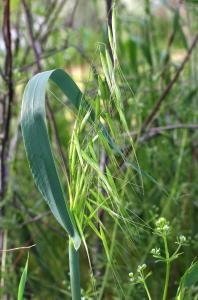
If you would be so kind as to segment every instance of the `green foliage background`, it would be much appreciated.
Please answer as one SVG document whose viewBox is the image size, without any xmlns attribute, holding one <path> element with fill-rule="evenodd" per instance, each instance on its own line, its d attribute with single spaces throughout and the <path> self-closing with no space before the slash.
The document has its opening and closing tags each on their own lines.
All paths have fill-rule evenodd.
<svg viewBox="0 0 198 300">
<path fill-rule="evenodd" d="M 151 175 L 159 184 L 154 183 L 148 176 L 143 176 L 143 189 L 140 183 L 138 174 L 130 168 L 114 170 L 113 176 L 123 208 L 127 213 L 127 232 L 121 222 L 118 226 L 112 258 L 114 270 L 110 272 L 106 280 L 102 299 L 147 299 L 141 286 L 132 287 L 128 278 L 128 273 L 135 270 L 139 264 L 146 262 L 153 273 L 152 278 L 147 281 L 154 299 L 160 299 L 164 281 L 164 264 L 156 264 L 149 252 L 156 244 L 152 229 L 157 218 L 161 215 L 165 216 L 171 223 L 170 249 L 174 249 L 176 237 L 180 234 L 187 236 L 189 246 L 185 248 L 184 253 L 173 265 L 168 300 L 175 296 L 179 279 L 197 256 L 198 242 L 198 201 L 197 197 L 198 157 L 197 130 L 186 128 L 181 129 L 165 130 L 161 133 L 147 139 L 135 139 L 134 146 L 140 168 Z M 30 250 L 28 279 L 26 290 L 26 299 L 70 299 L 68 265 L 67 240 L 63 231 L 50 214 L 48 208 L 35 187 L 28 165 L 22 140 L 19 121 L 22 96 L 25 84 L 38 70 L 21 0 L 11 0 L 11 23 L 13 42 L 13 77 L 15 94 L 12 106 L 12 113 L 10 137 L 11 153 L 9 160 L 9 177 L 6 194 L 0 203 L 5 212 L 0 221 L 0 225 L 7 237 L 6 248 L 13 248 L 37 244 Z M 118 82 L 122 95 L 122 104 L 128 127 L 132 133 L 138 132 L 149 113 L 180 65 L 197 31 L 198 4 L 194 1 L 184 1 L 179 10 L 173 1 L 152 1 L 134 1 L 134 5 L 125 1 L 116 1 L 117 55 L 124 79 Z M 97 73 L 104 79 L 98 48 L 103 49 L 103 44 L 108 45 L 106 1 L 91 1 L 79 0 L 74 11 L 74 1 L 37 1 L 27 1 L 32 17 L 31 21 L 33 32 L 40 58 L 41 70 L 50 70 L 54 68 L 63 68 L 72 76 L 87 96 L 94 98 L 98 90 Z M 185 68 L 163 103 L 151 127 L 164 127 L 177 124 L 197 124 L 197 81 L 198 77 L 197 60 L 198 53 L 195 47 Z M 68 160 L 68 149 L 76 116 L 68 107 L 66 102 L 52 84 L 48 98 L 56 121 L 58 134 L 63 153 Z M 16 299 L 17 289 L 21 272 L 27 258 L 27 251 L 22 250 L 5 253 L 5 268 L 0 272 L 5 281 L 0 293 L 2 299 Z M 104 281 L 104 270 L 107 264 L 107 259 L 104 248 L 97 252 L 97 238 L 91 230 L 87 230 L 85 234 L 92 262 L 100 274 L 95 277 L 96 288 L 99 292 Z M 90 275 L 86 251 L 81 249 L 81 284 L 85 299 L 97 299 L 93 289 L 93 280 Z M 118 133 L 117 142 L 121 148 L 126 147 L 129 143 L 124 131 L 119 125 L 119 116 L 115 113 L 112 120 L 113 131 Z M 103 219 L 108 247 L 110 248 L 114 229 L 114 221 L 107 216 Z M 56 159 L 61 171 L 61 163 L 57 148 L 54 130 L 49 129 L 54 149 L 57 154 Z M 2 37 L 0 37 L 0 63 L 3 69 L 5 50 Z M 193 287 L 188 294 L 189 299 L 198 299 L 197 287 Z M 85 130 L 81 135 L 81 140 L 84 144 L 91 134 Z M 111 104 L 103 103 L 102 111 L 114 109 Z M 2 95 L 6 93 L 6 87 L 2 79 L 0 85 Z M 0 6 L 1 24 L 3 16 L 3 7 Z M 134 152 L 129 158 L 134 162 Z M 64 172 L 61 180 L 65 182 Z"/>
</svg>

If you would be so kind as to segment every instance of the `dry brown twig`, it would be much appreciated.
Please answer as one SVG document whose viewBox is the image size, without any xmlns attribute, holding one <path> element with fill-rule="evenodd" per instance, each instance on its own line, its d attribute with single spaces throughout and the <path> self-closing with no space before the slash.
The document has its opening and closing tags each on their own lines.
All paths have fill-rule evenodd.
<svg viewBox="0 0 198 300">
<path fill-rule="evenodd" d="M 3 0 L 3 19 L 2 28 L 3 38 L 5 46 L 5 55 L 4 70 L 1 70 L 2 76 L 6 85 L 7 93 L 2 96 L 0 103 L 0 199 L 4 199 L 3 198 L 5 194 L 8 180 L 9 172 L 7 157 L 8 156 L 9 144 L 10 127 L 12 112 L 12 106 L 14 95 L 12 61 L 12 41 L 10 21 L 10 0 Z M 0 229 L 0 248 L 2 249 L 6 247 L 7 239 L 7 233 L 4 229 Z M 5 270 L 6 255 L 2 253 L 1 258 L 1 271 L 2 275 Z M 4 206 L 1 206 L 0 211 L 0 218 L 4 217 L 5 211 Z M 0 287 L 3 288 L 4 286 L 4 276 L 2 276 L 0 282 Z"/>
<path fill-rule="evenodd" d="M 9 144 L 9 136 L 10 126 L 12 111 L 12 105 L 13 101 L 14 93 L 12 70 L 12 49 L 11 45 L 12 43 L 11 39 L 10 16 L 10 0 L 4 0 L 3 3 L 4 10 L 3 11 L 3 22 L 2 29 L 4 42 L 6 51 L 5 58 L 4 70 L 3 75 L 7 89 L 7 94 L 1 99 L 0 106 L 0 121 L 1 129 L 0 127 L 1 132 L 0 149 L 0 197 L 3 197 L 6 189 L 6 185 L 8 174 L 8 169 L 6 164 Z"/>
<path fill-rule="evenodd" d="M 14 252 L 20 250 L 26 250 L 36 246 L 36 244 L 34 244 L 29 246 L 15 247 L 17 248 L 3 249 L 4 250 L 0 249 L 0 252 Z"/>
<path fill-rule="evenodd" d="M 170 131 L 178 129 L 191 129 L 193 130 L 198 129 L 198 124 L 176 124 L 172 125 L 169 125 L 161 127 L 153 127 L 149 129 L 146 133 L 141 136 L 138 137 L 137 140 L 140 143 L 142 143 L 154 137 L 163 133 L 163 132 Z M 134 131 L 135 132 L 124 133 L 123 136 L 128 136 L 135 137 L 135 139 L 138 135 L 138 132 Z"/>
</svg>

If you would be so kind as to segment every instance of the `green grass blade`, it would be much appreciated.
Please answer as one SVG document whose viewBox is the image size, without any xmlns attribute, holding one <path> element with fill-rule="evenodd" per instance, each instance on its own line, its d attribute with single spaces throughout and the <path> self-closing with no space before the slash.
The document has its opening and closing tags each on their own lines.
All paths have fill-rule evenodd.
<svg viewBox="0 0 198 300">
<path fill-rule="evenodd" d="M 23 300 L 25 286 L 27 278 L 28 267 L 29 255 L 29 253 L 26 261 L 25 267 L 22 274 L 19 285 L 18 290 L 18 298 L 16 299 L 20 300 Z"/>
<path fill-rule="evenodd" d="M 49 79 L 55 82 L 62 91 L 70 100 L 73 105 L 78 108 L 82 97 L 82 93 L 72 79 L 62 70 L 58 69 L 55 70 L 43 72 L 36 75 L 29 81 L 25 89 L 22 106 L 21 121 L 21 127 L 28 159 L 34 178 L 36 185 L 48 204 L 53 214 L 62 227 L 67 231 L 72 238 L 76 249 L 78 249 L 80 245 L 80 238 L 78 232 L 74 223 L 74 219 L 67 206 L 60 181 L 58 175 L 51 147 L 46 123 L 45 98 L 46 87 Z"/>
</svg>

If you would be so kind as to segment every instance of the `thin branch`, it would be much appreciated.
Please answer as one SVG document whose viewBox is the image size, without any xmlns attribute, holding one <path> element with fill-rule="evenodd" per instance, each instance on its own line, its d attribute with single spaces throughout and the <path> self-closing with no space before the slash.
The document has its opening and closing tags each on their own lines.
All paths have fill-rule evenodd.
<svg viewBox="0 0 198 300">
<path fill-rule="evenodd" d="M 4 8 L 2 29 L 4 42 L 6 50 L 5 61 L 5 69 L 4 74 L 7 87 L 8 93 L 2 101 L 0 109 L 0 117 L 2 124 L 1 123 L 2 128 L 1 133 L 2 137 L 0 145 L 0 175 L 0 197 L 3 197 L 6 187 L 7 174 L 6 173 L 6 164 L 7 152 L 9 140 L 9 136 L 11 116 L 12 111 L 11 111 L 13 99 L 14 92 L 13 88 L 12 73 L 12 49 L 11 44 L 12 44 L 11 40 L 10 17 L 10 0 L 4 0 L 3 2 Z"/>
<path fill-rule="evenodd" d="M 41 36 L 39 34 L 40 38 L 39 39 L 41 44 L 45 43 L 47 38 L 48 38 L 49 34 L 49 32 L 52 32 L 54 27 L 56 23 L 56 21 L 59 15 L 62 11 L 63 10 L 63 6 L 65 5 L 67 1 L 65 0 L 61 0 L 63 1 L 58 2 L 58 6 L 57 7 L 54 11 L 54 15 L 53 18 L 51 18 L 47 25 L 47 29 L 45 33 Z"/>
<path fill-rule="evenodd" d="M 15 248 L 5 249 L 1 250 L 3 249 L 0 249 L 0 252 L 14 252 L 20 250 L 24 250 L 29 249 L 36 246 L 36 244 L 35 244 L 28 246 L 24 246 Z"/>
<path fill-rule="evenodd" d="M 53 0 L 49 6 L 49 2 L 48 4 L 47 11 L 45 15 L 45 17 L 42 23 L 40 24 L 39 29 L 35 36 L 36 36 L 37 39 L 42 35 L 43 31 L 43 30 L 46 26 L 50 32 L 51 31 L 48 25 L 48 24 L 50 17 L 53 13 L 56 8 L 57 4 L 58 6 L 58 1 L 56 0 L 54 2 Z"/>
<path fill-rule="evenodd" d="M 149 140 L 154 137 L 161 134 L 162 133 L 167 131 L 171 131 L 177 129 L 189 129 L 193 130 L 198 129 L 198 124 L 177 124 L 173 125 L 170 125 L 162 127 L 153 127 L 148 130 L 145 134 L 137 138 L 137 141 L 140 143 L 142 143 L 148 140 Z M 127 133 L 122 136 L 129 136 L 136 137 L 138 136 L 138 132 L 134 131 L 134 132 Z"/>
<path fill-rule="evenodd" d="M 5 82 L 6 82 L 6 78 L 4 73 L 1 67 L 0 68 L 0 75 Z"/>
<path fill-rule="evenodd" d="M 71 14 L 69 22 L 66 23 L 71 29 L 73 26 L 75 14 L 79 3 L 79 0 L 76 0 Z"/>
<path fill-rule="evenodd" d="M 19 227 L 20 228 L 24 227 L 24 226 L 29 224 L 32 223 L 39 221 L 45 217 L 51 214 L 51 211 L 48 211 L 44 212 L 38 215 L 31 217 L 32 218 L 20 224 Z"/>
<path fill-rule="evenodd" d="M 55 48 L 47 50 L 46 53 L 40 55 L 39 57 L 39 61 L 43 60 L 52 56 L 58 53 L 59 52 L 63 51 L 67 48 L 68 48 L 67 40 L 66 42 L 63 46 L 59 48 Z M 34 66 L 37 62 L 36 60 L 35 60 L 30 63 L 19 68 L 19 69 L 17 68 L 18 71 L 21 72 L 27 71 L 28 69 Z"/>
<path fill-rule="evenodd" d="M 19 52 L 21 39 L 20 36 L 20 24 L 21 20 L 20 15 L 21 17 L 21 11 L 19 7 L 18 8 L 16 14 L 17 15 L 15 25 L 14 23 L 15 35 L 14 43 L 13 52 L 13 56 L 16 58 L 18 56 Z"/>
<path fill-rule="evenodd" d="M 26 0 L 22 0 L 22 2 L 24 9 L 26 20 L 28 30 L 30 38 L 30 43 L 33 50 L 36 62 L 37 68 L 40 71 L 42 68 L 42 66 L 40 62 L 40 56 L 41 50 L 40 46 L 36 40 L 35 40 L 33 31 L 32 22 L 32 16 L 28 6 L 26 2 Z"/>
<path fill-rule="evenodd" d="M 35 223 L 38 222 L 42 224 L 60 236 L 63 237 L 65 236 L 64 232 L 60 229 L 55 227 L 48 222 L 44 220 L 47 217 L 51 215 L 50 211 L 41 212 L 39 216 L 34 215 L 24 204 L 24 200 L 18 192 L 14 191 L 14 194 L 16 201 L 21 203 L 19 204 L 14 203 L 15 207 L 20 208 L 25 214 L 29 216 L 29 219 L 18 225 L 17 224 L 17 228 L 21 228 L 31 223 Z M 31 240 L 32 242 L 33 238 L 31 238 Z"/>
<path fill-rule="evenodd" d="M 7 89 L 7 93 L 1 98 L 0 105 L 0 198 L 3 199 L 6 191 L 9 173 L 8 163 L 7 158 L 8 154 L 9 140 L 10 127 L 12 112 L 12 106 L 14 94 L 13 80 L 12 61 L 12 41 L 10 21 L 10 0 L 3 0 L 3 20 L 2 27 L 3 39 L 5 46 L 5 50 L 4 73 L 1 69 L 1 74 L 4 80 Z M 6 248 L 7 240 L 7 231 L 1 228 L 0 233 L 0 248 L 2 249 Z M 0 254 L 1 260 L 1 272 L 4 272 L 5 268 L 6 260 L 6 254 Z M 2 276 L 0 282 L 0 286 L 3 290 L 5 283 L 4 276 Z M 5 215 L 4 207 L 0 207 L 0 219 Z M 6 294 L 1 296 L 7 298 Z"/>
<path fill-rule="evenodd" d="M 185 125 L 180 124 L 182 125 L 172 125 L 165 127 L 152 128 L 152 130 L 149 130 L 149 132 L 138 138 L 138 142 L 141 143 L 143 143 L 151 139 L 152 138 L 157 136 L 163 133 L 163 132 L 178 129 L 198 129 L 198 125 L 190 125 L 192 124 L 187 125 L 183 124 Z"/>
<path fill-rule="evenodd" d="M 83 48 L 77 45 L 72 44 L 68 44 L 68 41 L 65 41 L 65 44 L 59 48 L 55 48 L 47 50 L 46 53 L 42 54 L 39 56 L 39 60 L 43 60 L 52 56 L 59 52 L 63 51 L 68 48 L 73 48 L 80 53 L 80 54 L 85 61 L 93 68 L 93 72 L 96 74 L 97 74 L 96 67 L 92 61 L 91 61 L 89 57 L 85 52 Z M 20 69 L 16 68 L 17 71 L 22 72 L 26 71 L 32 67 L 36 64 L 36 60 L 35 60 L 30 63 L 19 68 Z"/>
<path fill-rule="evenodd" d="M 175 84 L 181 73 L 184 68 L 185 64 L 187 63 L 190 58 L 191 54 L 197 43 L 198 39 L 198 33 L 197 33 L 194 38 L 190 47 L 183 61 L 172 79 L 167 86 L 157 102 L 156 103 L 153 109 L 149 115 L 143 123 L 142 127 L 141 128 L 141 132 L 145 131 L 146 128 L 152 123 L 156 116 L 163 102 L 171 90 L 174 84 Z"/>
<path fill-rule="evenodd" d="M 34 40 L 38 41 L 39 43 L 39 40 L 41 44 L 46 44 L 47 39 L 49 36 L 49 34 L 46 34 L 46 32 L 43 32 L 45 28 L 46 27 L 47 27 L 47 33 L 52 32 L 53 28 L 53 27 L 56 23 L 55 21 L 58 16 L 57 11 L 58 10 L 58 14 L 61 10 L 59 9 L 60 3 L 57 2 L 59 1 L 54 1 L 49 8 L 46 14 L 46 16 L 43 22 L 40 26 L 38 31 L 34 34 Z M 26 48 L 24 55 L 22 59 L 22 65 L 25 65 L 26 62 L 26 58 L 28 57 L 28 54 L 31 49 L 31 45 Z M 58 8 L 57 7 L 58 4 Z M 44 37 L 45 35 L 45 39 Z"/>
</svg>

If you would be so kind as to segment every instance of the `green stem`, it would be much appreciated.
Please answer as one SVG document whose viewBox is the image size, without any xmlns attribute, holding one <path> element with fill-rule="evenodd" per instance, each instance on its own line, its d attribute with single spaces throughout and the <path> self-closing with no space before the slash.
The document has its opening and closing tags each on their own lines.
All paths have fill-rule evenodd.
<svg viewBox="0 0 198 300">
<path fill-rule="evenodd" d="M 76 251 L 74 247 L 74 245 L 72 239 L 70 239 L 69 242 L 69 258 L 70 276 L 71 288 L 72 300 L 81 300 L 80 285 L 80 274 L 79 259 L 79 255 L 78 250 Z"/>
<path fill-rule="evenodd" d="M 165 249 L 166 261 L 166 274 L 165 283 L 164 287 L 163 300 L 166 300 L 167 298 L 167 294 L 169 282 L 170 270 L 170 259 L 169 254 L 167 241 L 167 237 L 165 236 L 163 237 Z"/>
<path fill-rule="evenodd" d="M 101 286 L 99 295 L 98 300 L 102 300 L 104 291 L 108 278 L 109 273 L 111 266 L 110 262 L 108 261 L 106 266 L 105 273 L 103 277 L 103 281 Z M 115 222 L 112 236 L 111 243 L 110 253 L 110 257 L 112 257 L 114 249 L 116 235 L 117 233 L 118 223 L 117 219 L 116 222 Z"/>
<path fill-rule="evenodd" d="M 149 291 L 145 280 L 143 280 L 143 284 L 147 294 L 149 300 L 152 300 L 151 296 Z"/>
</svg>

